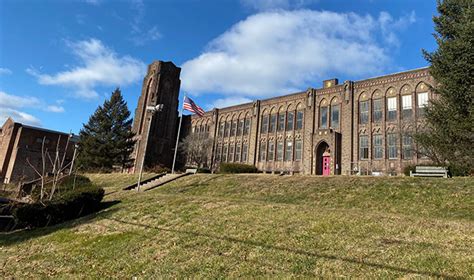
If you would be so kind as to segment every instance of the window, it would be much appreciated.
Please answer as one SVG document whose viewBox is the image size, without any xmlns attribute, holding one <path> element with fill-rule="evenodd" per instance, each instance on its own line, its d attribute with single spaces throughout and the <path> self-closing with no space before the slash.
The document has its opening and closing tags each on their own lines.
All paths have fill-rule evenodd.
<svg viewBox="0 0 474 280">
<path fill-rule="evenodd" d="M 395 121 L 397 118 L 397 98 L 395 97 L 389 97 L 391 98 L 387 98 L 387 111 L 388 115 L 387 117 L 388 121 Z"/>
<path fill-rule="evenodd" d="M 360 135 L 362 136 L 359 136 L 359 156 L 361 160 L 364 159 L 368 159 L 369 149 L 369 147 L 368 136 L 364 135 Z"/>
<path fill-rule="evenodd" d="M 278 115 L 278 125 L 277 130 L 280 131 L 284 131 L 285 127 L 285 112 L 280 112 Z"/>
<path fill-rule="evenodd" d="M 229 153 L 228 160 L 229 162 L 233 162 L 234 160 L 234 145 L 232 142 L 229 147 Z"/>
<path fill-rule="evenodd" d="M 227 162 L 227 154 L 228 148 L 227 144 L 224 144 L 223 148 L 222 157 L 222 162 Z"/>
<path fill-rule="evenodd" d="M 296 130 L 301 130 L 303 127 L 303 116 L 304 116 L 302 111 L 297 111 L 296 124 Z"/>
<path fill-rule="evenodd" d="M 286 140 L 285 158 L 285 161 L 291 161 L 292 159 L 293 145 L 292 140 Z"/>
<path fill-rule="evenodd" d="M 388 152 L 388 158 L 391 159 L 397 159 L 398 148 L 397 147 L 397 134 L 395 133 L 391 133 L 387 134 Z"/>
<path fill-rule="evenodd" d="M 244 132 L 243 130 L 244 134 L 243 132 L 244 135 L 248 135 L 250 131 L 250 119 L 248 118 L 246 118 L 244 124 Z"/>
<path fill-rule="evenodd" d="M 283 159 L 283 141 L 278 141 L 277 144 L 277 159 L 275 160 L 279 161 L 282 161 Z"/>
<path fill-rule="evenodd" d="M 277 115 L 275 114 L 274 114 L 270 116 L 270 122 L 269 131 L 270 133 L 274 133 L 276 128 Z"/>
<path fill-rule="evenodd" d="M 320 110 L 320 128 L 327 128 L 327 119 L 328 107 L 321 107 Z"/>
<path fill-rule="evenodd" d="M 382 120 L 383 110 L 383 99 L 376 99 L 374 100 L 373 101 L 373 122 L 379 122 Z"/>
<path fill-rule="evenodd" d="M 231 135 L 229 136 L 235 136 L 236 134 L 237 122 L 235 119 L 233 122 L 232 120 L 231 127 Z"/>
<path fill-rule="evenodd" d="M 224 122 L 221 122 L 219 128 L 218 136 L 221 137 L 223 136 L 225 124 Z"/>
<path fill-rule="evenodd" d="M 225 124 L 224 137 L 229 137 L 230 131 L 230 122 L 226 122 Z"/>
<path fill-rule="evenodd" d="M 335 128 L 339 128 L 339 119 L 340 105 L 333 105 L 331 108 L 331 127 Z"/>
<path fill-rule="evenodd" d="M 302 158 L 302 140 L 296 140 L 295 143 L 295 159 L 296 161 L 300 161 Z"/>
<path fill-rule="evenodd" d="M 261 132 L 263 135 L 263 133 L 267 133 L 268 129 L 268 115 L 264 115 L 266 116 L 262 116 Z"/>
<path fill-rule="evenodd" d="M 244 143 L 242 146 L 242 162 L 247 162 L 248 147 L 247 143 Z"/>
<path fill-rule="evenodd" d="M 412 157 L 413 150 L 412 149 L 412 137 L 408 135 L 403 135 L 402 140 L 403 145 L 402 146 L 402 158 L 405 159 L 411 159 Z"/>
<path fill-rule="evenodd" d="M 216 155 L 215 159 L 218 163 L 220 161 L 222 153 L 222 145 L 220 144 L 219 143 L 216 149 Z"/>
<path fill-rule="evenodd" d="M 364 124 L 368 123 L 369 113 L 369 101 L 361 101 L 359 104 L 359 115 L 360 119 L 359 120 L 360 124 Z"/>
<path fill-rule="evenodd" d="M 270 140 L 269 139 L 268 146 L 268 153 L 267 160 L 269 161 L 273 161 L 274 159 L 274 152 L 275 146 L 274 141 Z"/>
<path fill-rule="evenodd" d="M 237 128 L 237 136 L 241 136 L 242 134 L 243 129 L 244 125 L 244 120 L 240 120 L 239 123 L 239 124 Z"/>
<path fill-rule="evenodd" d="M 382 135 L 376 134 L 378 135 L 373 135 L 373 155 L 374 159 L 382 159 L 383 157 L 383 139 Z"/>
<path fill-rule="evenodd" d="M 235 162 L 240 162 L 241 151 L 241 147 L 240 143 L 237 143 L 235 149 Z"/>
<path fill-rule="evenodd" d="M 417 115 L 420 116 L 424 116 L 425 110 L 428 104 L 428 94 L 427 92 L 417 93 Z"/>
<path fill-rule="evenodd" d="M 265 161 L 266 159 L 266 142 L 260 142 L 260 150 L 259 161 Z"/>
<path fill-rule="evenodd" d="M 287 117 L 287 123 L 286 130 L 288 131 L 292 131 L 294 128 L 294 112 L 288 112 Z"/>
<path fill-rule="evenodd" d="M 402 96 L 402 117 L 405 119 L 410 119 L 412 116 L 412 99 L 411 95 L 406 95 Z"/>
</svg>

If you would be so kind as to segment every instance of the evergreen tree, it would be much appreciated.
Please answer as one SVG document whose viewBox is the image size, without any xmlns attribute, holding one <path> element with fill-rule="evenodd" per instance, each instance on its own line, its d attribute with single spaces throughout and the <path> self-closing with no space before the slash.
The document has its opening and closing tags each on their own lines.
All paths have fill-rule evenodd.
<svg viewBox="0 0 474 280">
<path fill-rule="evenodd" d="M 79 135 L 80 139 L 79 156 L 78 160 L 83 169 L 96 170 L 101 169 L 106 170 L 110 170 L 115 166 L 128 167 L 131 161 L 130 156 L 135 143 L 133 131 L 131 131 L 132 119 L 130 119 L 130 112 L 118 87 L 112 94 L 109 100 L 106 100 L 103 105 L 98 107 L 87 123 L 81 130 Z"/>
<path fill-rule="evenodd" d="M 433 86 L 434 92 L 438 94 L 438 99 L 432 101 L 426 112 L 427 129 L 415 135 L 416 141 L 431 158 L 441 164 L 448 164 L 458 169 L 464 170 L 464 174 L 472 173 L 474 169 L 474 137 L 473 100 L 474 88 L 473 84 L 474 72 L 474 4 L 473 0 L 438 0 L 437 8 L 440 15 L 433 17 L 436 32 L 434 36 L 438 45 L 438 49 L 430 53 L 424 50 L 425 59 L 431 63 L 430 72 L 437 84 Z"/>
</svg>

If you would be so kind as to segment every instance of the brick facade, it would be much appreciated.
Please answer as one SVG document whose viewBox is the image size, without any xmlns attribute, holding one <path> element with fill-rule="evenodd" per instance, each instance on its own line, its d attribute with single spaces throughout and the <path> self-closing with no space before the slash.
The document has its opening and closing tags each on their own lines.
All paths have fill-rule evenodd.
<svg viewBox="0 0 474 280">
<path fill-rule="evenodd" d="M 271 173 L 289 173 L 322 174 L 322 155 L 330 155 L 330 174 L 397 174 L 401 173 L 405 165 L 418 163 L 428 160 L 413 152 L 417 149 L 414 143 L 410 144 L 408 135 L 418 129 L 423 123 L 421 98 L 434 98 L 429 88 L 434 82 L 427 69 L 423 68 L 359 81 L 346 81 L 340 84 L 337 79 L 323 81 L 323 88 L 310 88 L 306 91 L 214 110 L 205 113 L 203 117 L 193 115 L 190 120 L 189 130 L 183 130 L 182 134 L 199 133 L 214 140 L 214 145 L 210 153 L 208 167 L 215 168 L 222 162 L 241 162 L 254 165 L 260 170 Z M 397 104 L 394 111 L 392 105 Z"/>
<path fill-rule="evenodd" d="M 45 149 L 54 160 L 56 148 L 59 147 L 59 156 L 62 160 L 65 149 L 66 151 L 64 166 L 68 166 L 73 157 L 74 149 L 78 139 L 74 136 L 64 133 L 26 125 L 15 122 L 9 117 L 0 129 L 0 182 L 9 183 L 14 183 L 20 181 L 29 181 L 39 177 L 35 171 L 36 170 L 42 171 L 43 161 L 41 154 L 43 139 L 45 140 Z M 49 158 L 45 158 L 45 173 L 51 172 L 52 167 Z M 34 170 L 30 165 L 31 164 L 36 168 Z"/>
</svg>

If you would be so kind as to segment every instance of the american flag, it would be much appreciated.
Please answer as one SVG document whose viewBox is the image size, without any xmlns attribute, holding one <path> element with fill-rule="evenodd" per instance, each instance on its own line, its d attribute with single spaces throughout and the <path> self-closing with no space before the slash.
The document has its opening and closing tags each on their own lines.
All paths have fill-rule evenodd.
<svg viewBox="0 0 474 280">
<path fill-rule="evenodd" d="M 192 112 L 202 117 L 204 114 L 205 113 L 203 109 L 194 103 L 191 99 L 186 96 L 185 95 L 184 101 L 183 108 L 188 111 Z"/>
</svg>

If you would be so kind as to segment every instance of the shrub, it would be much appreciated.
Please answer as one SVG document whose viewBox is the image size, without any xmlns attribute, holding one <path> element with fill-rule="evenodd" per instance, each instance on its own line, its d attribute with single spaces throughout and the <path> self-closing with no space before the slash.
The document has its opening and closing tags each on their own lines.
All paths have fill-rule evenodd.
<svg viewBox="0 0 474 280">
<path fill-rule="evenodd" d="M 236 163 L 221 163 L 219 169 L 219 173 L 257 173 L 258 171 L 256 167 L 252 165 Z"/>
<path fill-rule="evenodd" d="M 204 167 L 202 168 L 197 168 L 197 173 L 211 173 L 211 170 L 208 168 L 204 168 Z"/>
<path fill-rule="evenodd" d="M 404 166 L 403 171 L 404 175 L 406 176 L 410 176 L 410 171 L 415 172 L 416 165 L 409 164 L 409 165 Z"/>
<path fill-rule="evenodd" d="M 104 191 L 103 189 L 93 185 L 88 185 L 69 190 L 62 193 L 50 201 L 42 202 L 37 202 L 29 204 L 25 203 L 17 203 L 13 205 L 12 213 L 16 220 L 19 226 L 28 227 L 42 227 L 55 224 L 95 212 L 100 208 L 100 203 L 104 195 Z"/>
</svg>

